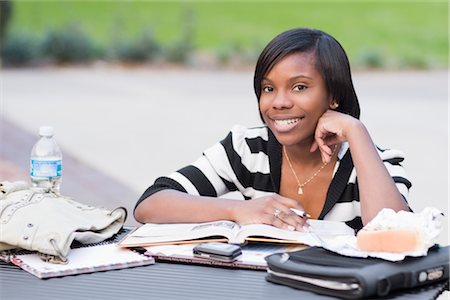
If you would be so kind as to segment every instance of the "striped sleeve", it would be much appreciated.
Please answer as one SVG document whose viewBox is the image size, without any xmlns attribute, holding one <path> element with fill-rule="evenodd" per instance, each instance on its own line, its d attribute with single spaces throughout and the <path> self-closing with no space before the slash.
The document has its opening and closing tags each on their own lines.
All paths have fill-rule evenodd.
<svg viewBox="0 0 450 300">
<path fill-rule="evenodd" d="M 381 158 L 387 170 L 391 176 L 395 183 L 397 188 L 404 198 L 406 202 L 408 202 L 409 190 L 412 185 L 408 178 L 404 168 L 401 163 L 404 159 L 404 153 L 398 150 L 390 149 L 386 150 L 378 149 Z"/>
<path fill-rule="evenodd" d="M 236 125 L 225 138 L 208 149 L 204 151 L 203 155 L 195 162 L 165 177 L 158 178 L 152 186 L 147 189 L 138 201 L 137 205 L 152 194 L 165 189 L 173 189 L 195 195 L 219 197 L 229 192 L 238 191 L 247 199 L 274 193 L 270 173 L 269 157 L 267 153 L 268 132 L 266 127 L 248 128 Z"/>
<path fill-rule="evenodd" d="M 171 189 L 176 190 L 194 195 L 198 195 L 216 197 L 236 189 L 232 182 L 227 181 L 226 178 L 222 178 L 216 173 L 209 160 L 204 154 L 197 161 L 167 176 L 156 179 L 155 183 L 147 189 L 137 202 L 136 206 L 145 199 L 157 192 L 167 189 Z M 212 147 L 212 149 L 221 148 L 220 143 L 218 143 Z"/>
<path fill-rule="evenodd" d="M 270 171 L 269 157 L 267 152 L 268 134 L 267 127 L 247 128 L 237 125 L 232 128 L 229 135 L 220 143 L 221 147 L 217 146 L 217 148 L 210 149 L 204 153 L 208 157 L 219 176 L 227 181 L 232 182 L 238 191 L 243 195 L 245 199 L 249 199 L 263 196 L 274 192 Z"/>
<path fill-rule="evenodd" d="M 384 164 L 388 172 L 394 181 L 398 190 L 402 195 L 406 201 L 408 200 L 409 190 L 412 185 L 408 178 L 404 168 L 400 163 L 404 161 L 404 155 L 402 151 L 392 149 L 384 150 L 377 148 L 378 153 Z M 353 168 L 348 181 L 348 186 L 355 190 L 352 194 L 355 199 L 344 198 L 348 201 L 353 200 L 359 201 L 359 195 L 357 183 L 357 175 L 356 170 L 357 169 Z"/>
<path fill-rule="evenodd" d="M 356 169 L 353 167 L 349 173 L 347 183 L 341 195 L 332 208 L 324 217 L 325 220 L 331 220 L 344 222 L 351 227 L 357 230 L 361 229 L 363 226 L 361 218 L 361 212 L 360 199 Z M 383 150 L 377 147 L 378 153 L 391 177 L 395 183 L 397 188 L 405 200 L 405 201 L 409 207 L 408 198 L 409 190 L 412 185 L 407 176 L 405 170 L 401 164 L 404 159 L 404 154 L 400 151 L 392 149 Z M 349 151 L 348 145 L 344 145 L 343 150 Z"/>
</svg>

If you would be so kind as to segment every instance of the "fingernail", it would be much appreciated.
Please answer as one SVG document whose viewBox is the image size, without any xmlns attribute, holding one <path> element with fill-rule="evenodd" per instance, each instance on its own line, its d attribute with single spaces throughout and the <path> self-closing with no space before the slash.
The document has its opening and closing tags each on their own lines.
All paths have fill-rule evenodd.
<svg viewBox="0 0 450 300">
<path fill-rule="evenodd" d="M 286 228 L 290 231 L 294 231 L 295 229 L 295 227 L 290 225 Z"/>
<path fill-rule="evenodd" d="M 309 226 L 304 226 L 306 225 L 302 226 L 302 228 L 304 232 L 310 232 L 310 230 Z"/>
</svg>

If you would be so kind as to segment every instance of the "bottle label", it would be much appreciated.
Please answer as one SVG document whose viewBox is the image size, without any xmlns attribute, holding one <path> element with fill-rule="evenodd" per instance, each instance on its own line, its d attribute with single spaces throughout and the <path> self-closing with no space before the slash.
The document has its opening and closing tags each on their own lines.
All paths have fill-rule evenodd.
<svg viewBox="0 0 450 300">
<path fill-rule="evenodd" d="M 36 160 L 32 159 L 31 161 L 30 176 L 33 177 L 41 177 L 50 178 L 61 177 L 62 171 L 62 160 Z"/>
</svg>

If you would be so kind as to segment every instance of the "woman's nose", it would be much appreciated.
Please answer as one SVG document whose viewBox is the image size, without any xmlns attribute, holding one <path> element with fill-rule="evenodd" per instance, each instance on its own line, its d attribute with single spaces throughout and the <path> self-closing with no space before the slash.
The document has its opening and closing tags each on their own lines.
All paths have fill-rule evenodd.
<svg viewBox="0 0 450 300">
<path fill-rule="evenodd" d="M 278 92 L 273 99 L 272 105 L 273 109 L 279 109 L 277 110 L 284 109 L 288 109 L 292 107 L 293 106 L 293 102 L 290 99 L 286 93 L 280 92 Z"/>
</svg>

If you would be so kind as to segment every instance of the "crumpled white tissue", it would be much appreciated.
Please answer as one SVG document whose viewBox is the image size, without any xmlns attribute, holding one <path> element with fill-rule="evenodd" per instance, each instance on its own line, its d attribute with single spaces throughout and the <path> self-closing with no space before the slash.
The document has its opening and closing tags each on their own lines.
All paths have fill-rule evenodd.
<svg viewBox="0 0 450 300">
<path fill-rule="evenodd" d="M 391 209 L 382 209 L 375 218 L 370 221 L 364 228 L 371 230 L 402 229 L 407 228 L 416 230 L 421 234 L 424 243 L 423 248 L 416 251 L 399 253 L 381 252 L 371 252 L 363 251 L 358 248 L 356 236 L 339 236 L 332 238 L 322 239 L 322 247 L 345 256 L 360 257 L 374 257 L 392 261 L 398 261 L 402 260 L 407 256 L 425 256 L 429 248 L 434 245 L 434 241 L 438 236 L 442 230 L 443 224 L 443 216 L 442 212 L 435 208 L 431 207 L 426 207 L 419 213 L 415 213 L 403 211 L 396 212 Z"/>
</svg>

